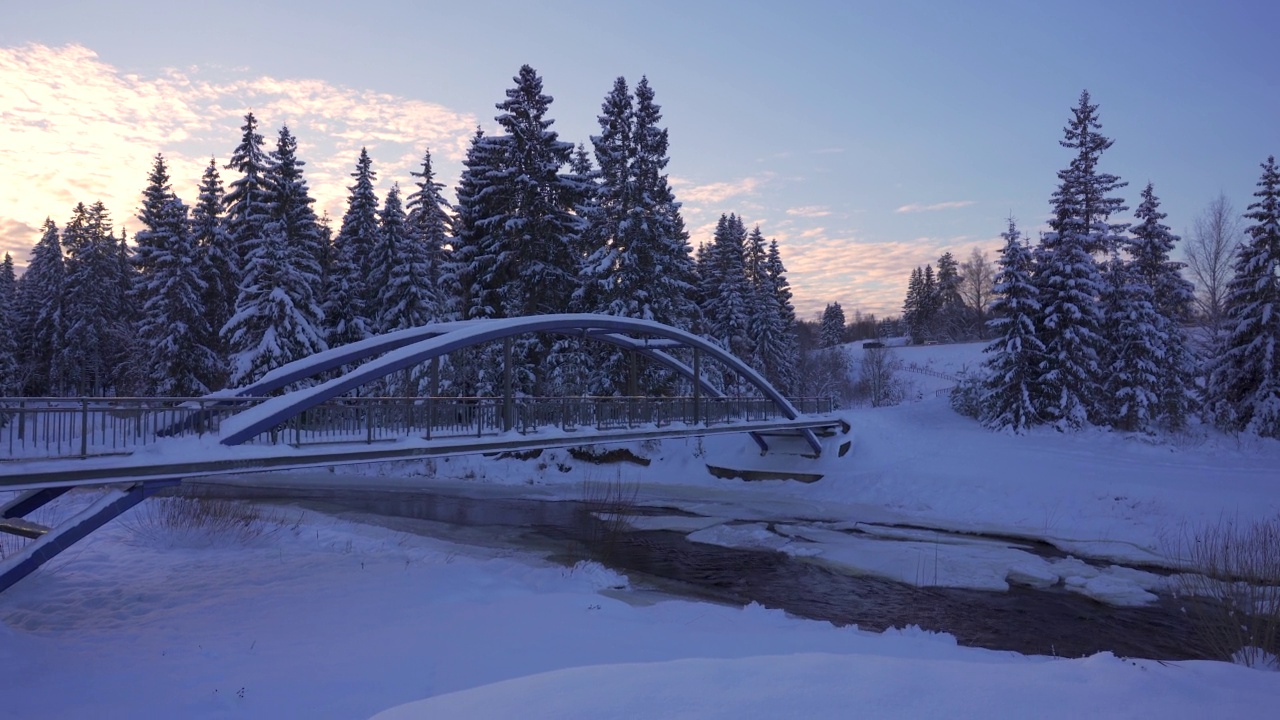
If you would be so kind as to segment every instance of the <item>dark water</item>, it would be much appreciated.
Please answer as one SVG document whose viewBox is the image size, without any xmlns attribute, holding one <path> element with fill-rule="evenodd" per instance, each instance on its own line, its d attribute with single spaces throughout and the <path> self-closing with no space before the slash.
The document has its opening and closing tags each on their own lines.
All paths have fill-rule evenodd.
<svg viewBox="0 0 1280 720">
<path fill-rule="evenodd" d="M 1169 660 L 1211 657 L 1173 597 L 1139 608 L 1114 608 L 1063 590 L 1015 588 L 1003 593 L 945 588 L 923 588 L 867 576 L 853 576 L 777 552 L 725 548 L 688 541 L 683 533 L 668 531 L 628 531 L 598 519 L 590 503 L 499 498 L 475 498 L 413 491 L 288 490 L 218 486 L 217 492 L 255 499 L 294 502 L 332 514 L 362 513 L 388 519 L 398 529 L 458 539 L 455 529 L 478 531 L 490 543 L 540 550 L 569 560 L 592 558 L 628 575 L 636 586 L 650 585 L 669 593 L 740 605 L 753 601 L 800 616 L 874 631 L 911 625 L 954 635 L 960 644 L 1021 653 L 1078 657 L 1109 650 L 1118 656 Z M 640 507 L 634 513 L 672 515 L 679 511 Z M 441 534 L 440 523 L 452 530 Z"/>
</svg>

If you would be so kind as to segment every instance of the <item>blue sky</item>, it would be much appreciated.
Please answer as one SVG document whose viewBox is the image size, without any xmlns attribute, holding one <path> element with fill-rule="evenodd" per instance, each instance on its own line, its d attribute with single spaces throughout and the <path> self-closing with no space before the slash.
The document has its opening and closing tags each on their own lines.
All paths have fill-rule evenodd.
<svg viewBox="0 0 1280 720">
<path fill-rule="evenodd" d="M 1266 155 L 1280 152 L 1280 102 L 1275 71 L 1277 6 L 1256 2 L 793 2 L 788 4 L 651 0 L 643 3 L 365 2 L 46 2 L 6 6 L 0 32 L 0 226 L 0 245 L 22 263 L 45 215 L 62 224 L 75 202 L 102 199 L 128 228 L 152 157 L 162 151 L 173 165 L 176 190 L 188 198 L 210 154 L 223 163 L 238 139 L 239 117 L 254 108 L 269 139 L 284 122 L 297 134 L 313 192 L 330 214 L 340 217 L 350 173 L 360 146 L 369 145 L 383 190 L 408 178 L 426 146 L 436 155 L 440 179 L 453 189 L 467 138 L 476 124 L 492 130 L 496 104 L 523 62 L 536 67 L 554 101 L 550 114 L 563 139 L 586 143 L 613 78 L 649 76 L 671 137 L 670 173 L 695 243 L 707 239 L 720 212 L 736 212 L 781 244 L 801 315 L 809 318 L 829 301 L 879 314 L 897 313 L 910 269 L 949 249 L 962 258 L 974 247 L 993 250 L 1008 214 L 1031 232 L 1043 226 L 1057 173 L 1070 159 L 1057 141 L 1082 88 L 1099 103 L 1104 132 L 1116 140 L 1101 168 L 1131 182 L 1123 194 L 1132 206 L 1146 181 L 1154 182 L 1175 233 L 1189 230 L 1196 215 L 1221 191 L 1243 211 Z"/>
</svg>

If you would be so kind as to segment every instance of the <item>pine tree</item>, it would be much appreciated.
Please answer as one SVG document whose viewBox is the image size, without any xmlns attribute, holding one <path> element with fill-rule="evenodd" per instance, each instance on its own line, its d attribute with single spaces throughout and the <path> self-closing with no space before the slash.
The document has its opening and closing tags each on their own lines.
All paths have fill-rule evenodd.
<svg viewBox="0 0 1280 720">
<path fill-rule="evenodd" d="M 16 395 L 19 379 L 17 353 L 17 282 L 12 257 L 7 251 L 0 266 L 0 397 Z M 4 423 L 3 416 L 0 416 L 0 426 Z"/>
<path fill-rule="evenodd" d="M 1063 146 L 1078 151 L 1068 168 L 1057 173 L 1061 183 L 1053 195 L 1054 215 L 1050 221 L 1051 231 L 1045 234 L 1035 255 L 1036 265 L 1033 277 L 1042 307 L 1036 326 L 1045 349 L 1040 381 L 1044 390 L 1039 415 L 1060 428 L 1078 428 L 1089 422 L 1105 419 L 1104 400 L 1100 383 L 1100 353 L 1104 340 L 1101 334 L 1102 315 L 1098 300 L 1103 291 L 1103 281 L 1093 253 L 1111 251 L 1124 227 L 1107 222 L 1110 216 L 1126 209 L 1121 199 L 1107 196 L 1124 185 L 1116 177 L 1096 170 L 1099 157 L 1113 142 L 1100 134 L 1095 105 L 1089 104 L 1089 95 L 1085 90 L 1064 133 Z"/>
<path fill-rule="evenodd" d="M 1254 195 L 1258 200 L 1251 204 L 1244 217 L 1254 222 L 1246 228 L 1247 239 L 1239 248 L 1225 304 L 1228 330 L 1212 364 L 1206 389 L 1210 411 L 1218 425 L 1227 431 L 1240 431 L 1267 437 L 1280 438 L 1280 279 L 1280 171 L 1272 155 L 1262 165 L 1263 172 Z"/>
<path fill-rule="evenodd" d="M 55 395 L 64 392 L 66 379 L 62 353 L 64 328 L 65 268 L 59 231 L 52 219 L 46 219 L 41 238 L 33 248 L 30 262 L 18 285 L 16 334 L 19 367 L 20 393 L 30 396 Z"/>
<path fill-rule="evenodd" d="M 334 261 L 324 308 L 328 346 L 335 347 L 364 339 L 373 334 L 376 296 L 370 280 L 372 269 L 372 253 L 378 239 L 379 231 L 377 215 L 378 204 L 373 185 L 376 175 L 366 149 L 362 147 L 353 176 L 355 184 L 349 188 L 348 205 L 338 234 L 333 244 Z"/>
<path fill-rule="evenodd" d="M 822 316 L 821 324 L 820 347 L 827 348 L 838 346 L 844 342 L 845 317 L 840 303 L 836 302 L 827 305 Z"/>
<path fill-rule="evenodd" d="M 1185 339 L 1180 324 L 1190 318 L 1194 297 L 1194 287 L 1179 273 L 1184 263 L 1172 261 L 1169 256 L 1178 240 L 1161 221 L 1167 216 L 1159 210 L 1159 202 L 1149 182 L 1142 194 L 1142 201 L 1135 213 L 1136 224 L 1127 245 L 1131 260 L 1130 269 L 1136 281 L 1150 288 L 1152 305 L 1156 315 L 1156 332 L 1161 342 L 1157 350 L 1158 378 L 1155 384 L 1157 399 L 1156 416 L 1166 428 L 1176 430 L 1184 427 L 1193 403 L 1196 360 Z"/>
<path fill-rule="evenodd" d="M 261 241 L 253 245 L 246 260 L 237 300 L 236 313 L 223 329 L 232 354 L 230 384 L 237 385 L 251 383 L 272 369 L 328 348 L 323 335 L 324 315 L 313 292 L 319 284 L 320 271 L 317 258 L 322 244 L 319 227 L 301 168 L 303 163 L 296 158 L 296 142 L 286 127 L 281 130 L 269 173 L 263 185 L 272 191 L 263 204 L 270 210 L 263 225 Z"/>
<path fill-rule="evenodd" d="M 221 330 L 234 313 L 236 300 L 239 291 L 240 269 L 234 245 L 223 220 L 223 188 L 215 160 L 211 158 L 199 185 L 199 198 L 192 212 L 191 229 L 197 248 L 198 275 L 206 284 L 201 300 L 210 336 L 201 343 L 215 352 L 221 368 L 219 375 L 210 381 L 210 387 L 219 387 L 223 385 L 229 360 L 227 346 Z"/>
<path fill-rule="evenodd" d="M 1031 278 L 1033 264 L 1031 250 L 1024 244 L 1014 221 L 1010 219 L 1007 231 L 1001 235 L 1007 242 L 1002 250 L 994 287 L 995 299 L 991 306 L 991 316 L 988 326 L 996 338 L 984 351 L 988 356 L 984 362 L 985 378 L 980 407 L 981 421 L 989 428 L 1021 433 L 1041 421 L 1036 408 L 1042 356 L 1045 348 L 1037 336 L 1035 320 L 1040 311 L 1036 288 Z"/>
<path fill-rule="evenodd" d="M 252 112 L 246 114 L 241 143 L 237 146 L 225 168 L 237 170 L 242 175 L 231 183 L 230 190 L 223 199 L 226 206 L 225 225 L 234 245 L 238 268 L 244 268 L 253 247 L 261 241 L 265 234 L 265 226 L 272 212 L 271 201 L 274 191 L 270 186 L 271 160 L 263 148 L 264 139 L 257 131 L 257 122 Z"/>
</svg>

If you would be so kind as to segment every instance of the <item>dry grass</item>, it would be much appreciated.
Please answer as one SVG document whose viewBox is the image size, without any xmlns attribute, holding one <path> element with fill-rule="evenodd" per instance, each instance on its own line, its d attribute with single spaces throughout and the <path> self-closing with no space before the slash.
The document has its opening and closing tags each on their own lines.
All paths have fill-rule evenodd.
<svg viewBox="0 0 1280 720">
<path fill-rule="evenodd" d="M 1219 658 L 1254 667 L 1273 665 L 1280 652 L 1280 517 L 1245 524 L 1237 519 L 1225 519 L 1184 534 L 1179 555 L 1185 566 L 1195 572 L 1178 576 L 1178 589 L 1187 601 L 1186 611 L 1206 645 Z"/>
<path fill-rule="evenodd" d="M 620 472 L 610 481 L 600 481 L 589 476 L 582 481 L 582 502 L 586 510 L 590 542 L 606 548 L 628 529 L 631 519 L 635 517 L 639 493 L 639 482 L 634 480 L 624 480 Z"/>
<path fill-rule="evenodd" d="M 121 518 L 121 523 L 135 538 L 149 543 L 193 545 L 238 544 L 251 544 L 273 536 L 285 528 L 297 526 L 297 522 L 291 522 L 277 510 L 244 501 L 202 496 L 157 496 L 147 500 Z"/>
</svg>

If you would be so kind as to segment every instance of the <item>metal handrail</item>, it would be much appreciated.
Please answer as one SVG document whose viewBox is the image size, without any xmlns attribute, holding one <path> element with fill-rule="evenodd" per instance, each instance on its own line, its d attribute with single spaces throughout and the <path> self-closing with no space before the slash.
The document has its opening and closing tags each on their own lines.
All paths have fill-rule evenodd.
<svg viewBox="0 0 1280 720">
<path fill-rule="evenodd" d="M 80 398 L 32 397 L 0 397 L 0 459 L 65 458 L 128 453 L 167 437 L 216 435 L 222 422 L 266 398 L 207 398 L 109 397 Z M 497 435 L 508 426 L 502 397 L 338 397 L 309 409 L 248 441 L 254 444 L 288 444 L 297 446 L 330 443 L 359 442 L 371 443 L 407 437 L 434 438 Z M 711 398 L 675 397 L 618 396 L 525 397 L 512 398 L 511 431 L 527 435 L 550 427 L 570 431 L 585 427 L 600 430 L 670 425 L 676 423 L 708 425 L 777 418 L 780 410 L 770 399 L 742 397 Z M 805 414 L 823 414 L 835 411 L 831 398 L 792 398 L 793 407 Z"/>
</svg>

